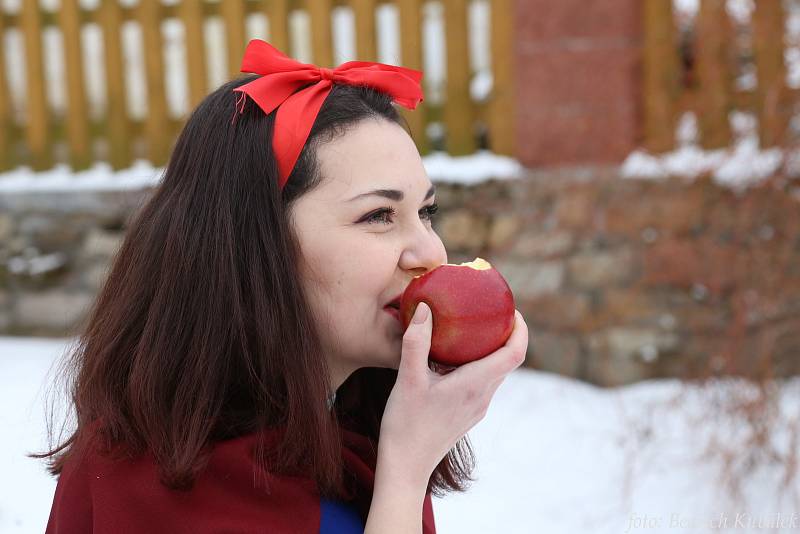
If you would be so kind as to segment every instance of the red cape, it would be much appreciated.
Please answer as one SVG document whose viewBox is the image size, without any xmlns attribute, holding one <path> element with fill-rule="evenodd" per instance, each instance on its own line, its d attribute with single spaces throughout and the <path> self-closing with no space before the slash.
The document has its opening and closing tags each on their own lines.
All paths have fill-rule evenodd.
<svg viewBox="0 0 800 534">
<path fill-rule="evenodd" d="M 286 534 L 363 532 L 373 492 L 376 456 L 367 437 L 343 428 L 343 461 L 357 482 L 358 490 L 352 503 L 337 503 L 320 499 L 314 480 L 302 477 L 269 475 L 270 494 L 253 486 L 253 474 L 256 467 L 251 452 L 257 437 L 255 433 L 215 443 L 206 469 L 198 476 L 194 487 L 188 492 L 171 491 L 159 482 L 156 464 L 150 454 L 135 460 L 112 460 L 91 451 L 79 461 L 75 455 L 66 463 L 59 477 L 45 534 L 109 533 L 118 534 L 166 533 L 177 534 L 244 534 L 255 533 Z M 436 534 L 430 492 L 423 505 L 423 534 Z"/>
</svg>

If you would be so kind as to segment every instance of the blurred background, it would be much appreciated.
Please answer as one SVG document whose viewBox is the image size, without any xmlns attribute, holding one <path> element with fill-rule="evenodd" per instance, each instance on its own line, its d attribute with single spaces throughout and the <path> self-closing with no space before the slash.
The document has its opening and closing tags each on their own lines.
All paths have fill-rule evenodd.
<svg viewBox="0 0 800 534">
<path fill-rule="evenodd" d="M 55 486 L 40 464 L 22 455 L 44 446 L 42 401 L 52 382 L 51 367 L 76 335 L 133 216 L 157 185 L 187 114 L 214 88 L 237 75 L 247 41 L 262 38 L 297 60 L 330 68 L 349 60 L 379 61 L 422 70 L 425 100 L 414 112 L 402 108 L 429 175 L 436 184 L 440 215 L 434 223 L 453 264 L 483 256 L 506 277 L 531 330 L 526 364 L 501 387 L 486 419 L 471 432 L 479 463 L 479 480 L 470 492 L 434 501 L 440 532 L 631 532 L 800 530 L 800 304 L 800 1 L 790 0 L 191 0 L 1 0 L 0 25 L 0 424 L 14 432 L 1 455 L 10 480 L 29 480 L 24 491 L 4 481 L 0 490 L 0 532 L 43 531 Z"/>
</svg>

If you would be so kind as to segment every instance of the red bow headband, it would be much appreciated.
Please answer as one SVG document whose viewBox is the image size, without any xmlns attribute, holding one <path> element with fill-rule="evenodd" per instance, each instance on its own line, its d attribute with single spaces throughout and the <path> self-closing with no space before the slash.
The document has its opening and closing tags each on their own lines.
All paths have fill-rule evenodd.
<svg viewBox="0 0 800 534">
<path fill-rule="evenodd" d="M 243 92 L 242 97 L 237 102 L 238 114 L 243 112 L 245 95 L 249 95 L 267 115 L 278 107 L 274 128 L 273 147 L 279 170 L 279 188 L 283 188 L 307 139 L 316 117 L 334 82 L 351 85 L 366 85 L 391 95 L 394 101 L 407 108 L 414 109 L 424 99 L 420 83 L 423 73 L 416 70 L 374 62 L 352 61 L 344 63 L 334 69 L 321 68 L 315 65 L 302 63 L 290 58 L 266 42 L 254 38 L 249 42 L 242 61 L 241 72 L 257 73 L 263 76 L 233 90 Z"/>
</svg>

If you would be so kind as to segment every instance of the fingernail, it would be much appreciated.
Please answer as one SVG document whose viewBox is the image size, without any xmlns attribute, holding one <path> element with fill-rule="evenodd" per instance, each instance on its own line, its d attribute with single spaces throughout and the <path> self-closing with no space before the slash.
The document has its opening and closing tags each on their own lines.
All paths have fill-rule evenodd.
<svg viewBox="0 0 800 534">
<path fill-rule="evenodd" d="M 420 324 L 425 322 L 429 314 L 428 306 L 425 303 L 421 302 L 417 305 L 413 318 L 413 323 Z"/>
</svg>

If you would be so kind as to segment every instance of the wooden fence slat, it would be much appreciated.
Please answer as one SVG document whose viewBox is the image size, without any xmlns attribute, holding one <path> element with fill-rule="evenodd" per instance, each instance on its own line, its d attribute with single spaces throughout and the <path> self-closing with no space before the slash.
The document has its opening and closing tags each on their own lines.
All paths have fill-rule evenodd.
<svg viewBox="0 0 800 534">
<path fill-rule="evenodd" d="M 473 153 L 476 147 L 473 125 L 474 113 L 473 105 L 470 95 L 470 70 L 469 55 L 467 3 L 462 0 L 443 0 L 447 54 L 446 61 L 446 99 L 444 107 L 444 118 L 446 134 L 446 144 L 448 153 L 452 155 L 463 155 Z"/>
<path fill-rule="evenodd" d="M 220 3 L 221 14 L 224 21 L 225 28 L 228 63 L 229 78 L 233 79 L 240 75 L 241 64 L 246 44 L 245 17 L 245 6 L 243 0 L 226 0 Z"/>
<path fill-rule="evenodd" d="M 312 53 L 312 62 L 320 67 L 333 68 L 332 39 L 331 20 L 332 4 L 332 0 L 307 0 L 307 6 L 311 21 Z"/>
<path fill-rule="evenodd" d="M 759 124 L 760 147 L 765 148 L 779 145 L 785 140 L 788 120 L 785 83 L 786 73 L 783 56 L 784 52 L 784 11 L 779 0 L 762 0 L 755 3 L 753 18 L 754 39 L 753 44 L 758 77 L 757 100 Z"/>
<path fill-rule="evenodd" d="M 59 24 L 62 30 L 66 75 L 66 81 L 68 102 L 65 116 L 71 167 L 75 170 L 89 168 L 93 158 L 90 139 L 83 66 L 81 46 L 81 35 L 80 14 L 78 0 L 62 0 L 58 16 Z"/>
<path fill-rule="evenodd" d="M 127 113 L 124 74 L 124 62 L 121 41 L 123 15 L 122 8 L 117 1 L 105 1 L 100 3 L 97 15 L 97 19 L 103 34 L 104 60 L 104 68 L 106 79 L 106 133 L 108 144 L 108 161 L 114 171 L 129 167 L 132 161 L 132 150 L 129 118 Z"/>
<path fill-rule="evenodd" d="M 148 158 L 154 166 L 163 166 L 166 162 L 171 148 L 170 143 L 170 133 L 164 84 L 163 47 L 163 39 L 160 31 L 162 18 L 160 12 L 160 0 L 142 0 L 138 7 L 139 22 L 142 30 L 147 88 L 148 109 L 144 124 L 145 137 L 147 141 L 147 148 Z"/>
<path fill-rule="evenodd" d="M 351 6 L 354 12 L 357 61 L 377 61 L 376 26 L 375 13 L 377 5 L 376 0 L 351 0 Z"/>
<path fill-rule="evenodd" d="M 202 9 L 203 0 L 181 0 L 178 5 L 180 17 L 184 26 L 184 30 L 187 65 L 187 75 L 189 91 L 190 109 L 194 109 L 206 95 L 207 87 L 206 51 L 204 37 L 204 21 Z"/>
<path fill-rule="evenodd" d="M 14 152 L 12 129 L 13 122 L 12 111 L 12 103 L 11 96 L 6 76 L 5 54 L 0 53 L 0 172 L 11 169 L 17 164 Z M 2 9 L 0 9 L 0 39 L 3 39 L 6 31 Z"/>
<path fill-rule="evenodd" d="M 734 81 L 731 70 L 731 50 L 734 44 L 729 17 L 726 13 L 726 0 L 703 0 L 700 4 L 700 8 L 697 20 L 697 42 L 702 44 L 696 47 L 696 65 L 699 84 L 699 97 L 696 111 L 698 118 L 700 140 L 703 147 L 709 149 L 715 149 L 729 146 L 731 139 L 731 134 L 728 116 L 731 103 L 730 94 Z"/>
<path fill-rule="evenodd" d="M 401 65 L 410 69 L 422 70 L 423 57 L 422 52 L 422 0 L 397 0 L 399 15 L 400 31 Z M 426 132 L 426 115 L 427 103 L 423 100 L 415 110 L 409 110 L 403 107 L 399 108 L 407 122 L 412 136 L 419 152 L 423 155 L 430 153 L 431 149 Z M 424 87 L 426 81 L 423 74 L 422 83 Z"/>
<path fill-rule="evenodd" d="M 267 0 L 264 12 L 268 19 L 269 27 L 269 43 L 287 55 L 291 54 L 289 48 L 290 47 L 288 23 L 289 11 L 289 0 Z"/>
<path fill-rule="evenodd" d="M 51 140 L 49 132 L 48 115 L 49 108 L 45 90 L 44 68 L 42 52 L 42 25 L 40 19 L 40 10 L 37 0 L 23 0 L 20 16 L 20 26 L 24 36 L 27 93 L 27 103 L 25 137 L 30 156 L 30 167 L 35 170 L 45 170 L 50 168 L 53 163 Z"/>
<path fill-rule="evenodd" d="M 676 119 L 676 103 L 680 88 L 680 68 L 673 13 L 672 2 L 667 0 L 644 0 L 644 60 L 643 64 L 644 78 L 643 86 L 644 114 L 644 144 L 650 151 L 658 153 L 670 150 L 674 147 Z"/>
<path fill-rule="evenodd" d="M 514 25 L 514 8 L 512 0 L 492 0 L 490 6 L 490 37 L 492 76 L 493 80 L 491 97 L 489 104 L 488 124 L 490 149 L 495 153 L 510 156 L 514 156 L 516 132 L 515 123 L 513 71 L 515 62 L 514 57 L 513 35 Z"/>
</svg>

